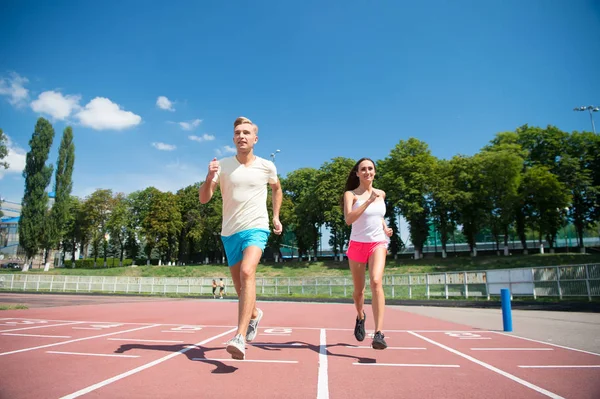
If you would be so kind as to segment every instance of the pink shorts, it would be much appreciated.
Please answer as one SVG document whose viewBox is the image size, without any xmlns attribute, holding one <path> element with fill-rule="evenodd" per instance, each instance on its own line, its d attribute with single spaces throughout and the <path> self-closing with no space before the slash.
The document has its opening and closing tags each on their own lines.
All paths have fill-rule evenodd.
<svg viewBox="0 0 600 399">
<path fill-rule="evenodd" d="M 388 244 L 387 241 L 373 242 L 364 242 L 350 241 L 346 255 L 352 260 L 361 263 L 366 263 L 371 255 L 377 248 L 382 247 L 387 248 Z"/>
</svg>

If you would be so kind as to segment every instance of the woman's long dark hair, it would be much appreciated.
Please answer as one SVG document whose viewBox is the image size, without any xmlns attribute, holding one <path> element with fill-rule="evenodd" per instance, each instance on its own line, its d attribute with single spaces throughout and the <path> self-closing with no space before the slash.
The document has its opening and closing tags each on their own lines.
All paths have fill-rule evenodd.
<svg viewBox="0 0 600 399">
<path fill-rule="evenodd" d="M 375 162 L 371 159 L 366 157 L 362 157 L 364 158 L 359 159 L 355 165 L 354 165 L 349 174 L 345 186 L 344 193 L 342 194 L 341 205 L 343 210 L 344 201 L 343 196 L 346 191 L 351 191 L 359 187 L 360 183 L 359 177 L 357 175 L 358 170 L 359 166 L 362 162 L 366 160 L 371 162 L 374 167 L 375 172 L 376 168 Z"/>
</svg>

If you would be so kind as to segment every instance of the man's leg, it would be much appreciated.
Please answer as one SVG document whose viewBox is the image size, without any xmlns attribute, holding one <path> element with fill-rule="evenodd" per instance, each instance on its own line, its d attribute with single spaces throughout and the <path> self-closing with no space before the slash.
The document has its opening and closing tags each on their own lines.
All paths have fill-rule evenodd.
<svg viewBox="0 0 600 399">
<path fill-rule="evenodd" d="M 239 298 L 238 309 L 238 329 L 236 334 L 241 334 L 245 337 L 250 319 L 258 315 L 256 307 L 255 309 L 256 299 L 256 269 L 262 255 L 262 249 L 255 246 L 249 246 L 243 251 L 243 260 L 230 268 L 233 281 Z"/>
<path fill-rule="evenodd" d="M 241 282 L 241 267 L 242 261 L 241 261 L 230 267 L 230 272 L 234 285 L 234 287 L 240 301 L 242 297 L 241 292 L 242 283 Z M 252 313 L 252 318 L 256 318 L 258 314 L 256 307 L 254 306 Z"/>
</svg>

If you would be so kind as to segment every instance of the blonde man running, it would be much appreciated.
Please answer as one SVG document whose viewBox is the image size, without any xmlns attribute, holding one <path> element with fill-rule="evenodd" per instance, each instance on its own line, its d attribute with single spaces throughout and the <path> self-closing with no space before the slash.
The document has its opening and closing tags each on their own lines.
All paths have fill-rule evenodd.
<svg viewBox="0 0 600 399">
<path fill-rule="evenodd" d="M 223 202 L 223 214 L 221 235 L 234 285 L 239 298 L 238 309 L 238 326 L 236 334 L 227 344 L 226 350 L 234 359 L 243 360 L 245 356 L 245 343 L 250 342 L 255 338 L 263 312 L 256 307 L 255 272 L 270 234 L 267 207 L 267 185 L 271 186 L 273 202 L 273 232 L 278 235 L 282 233 L 282 225 L 279 219 L 279 214 L 282 201 L 282 190 L 274 163 L 254 155 L 253 149 L 258 140 L 258 127 L 248 118 L 240 117 L 235 120 L 233 140 L 237 150 L 236 155 L 218 161 L 215 157 L 209 164 L 206 179 L 199 189 L 199 201 L 204 204 L 210 201 L 218 183 L 221 190 Z"/>
</svg>

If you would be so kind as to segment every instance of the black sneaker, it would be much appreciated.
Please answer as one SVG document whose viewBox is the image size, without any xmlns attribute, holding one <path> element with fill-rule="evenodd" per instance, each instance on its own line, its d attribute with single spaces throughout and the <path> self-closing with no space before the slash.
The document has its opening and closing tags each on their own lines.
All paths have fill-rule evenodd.
<svg viewBox="0 0 600 399">
<path fill-rule="evenodd" d="M 355 338 L 359 341 L 363 341 L 365 338 L 366 333 L 365 331 L 365 327 L 366 315 L 363 310 L 363 319 L 361 320 L 357 317 L 355 326 L 354 333 Z"/>
<path fill-rule="evenodd" d="M 382 350 L 387 348 L 387 344 L 384 338 L 385 337 L 383 333 L 381 331 L 377 331 L 374 336 L 372 343 L 372 348 L 378 350 Z"/>
</svg>

